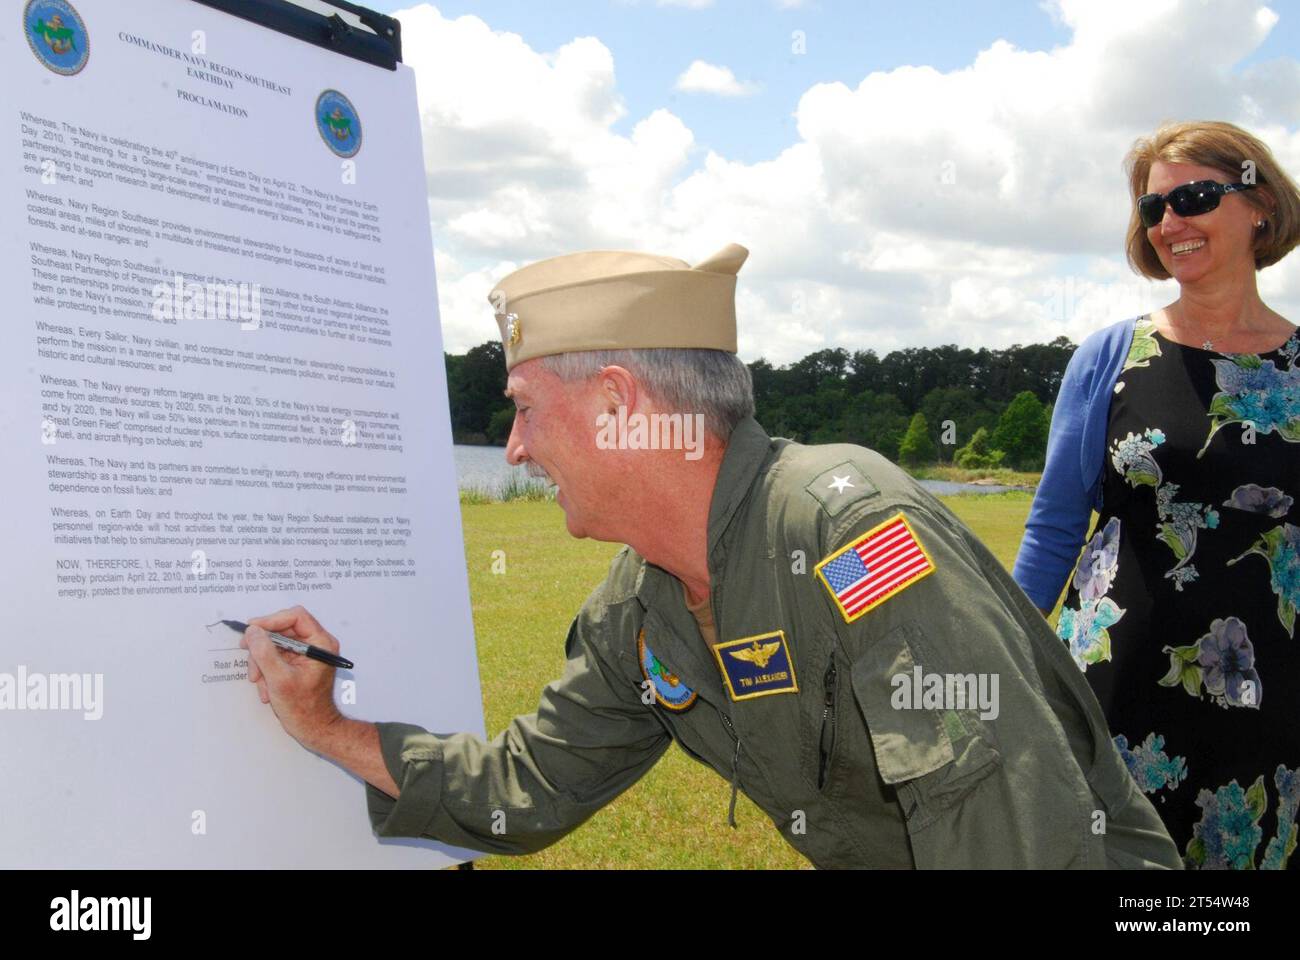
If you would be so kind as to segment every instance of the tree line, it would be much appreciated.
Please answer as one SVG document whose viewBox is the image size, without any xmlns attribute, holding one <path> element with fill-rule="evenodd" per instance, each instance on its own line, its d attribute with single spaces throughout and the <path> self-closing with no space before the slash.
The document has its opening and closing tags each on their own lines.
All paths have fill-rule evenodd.
<svg viewBox="0 0 1300 960">
<path fill-rule="evenodd" d="M 973 468 L 1005 466 L 1023 470 L 1041 470 L 1053 402 L 1075 344 L 1060 336 L 1047 344 L 1016 345 L 1000 350 L 960 348 L 954 345 L 897 350 L 880 357 L 874 350 L 850 352 L 842 348 L 819 350 L 790 365 L 776 366 L 761 358 L 749 364 L 754 384 L 757 420 L 772 434 L 807 443 L 848 442 L 866 446 L 909 466 L 944 463 Z M 491 340 L 460 355 L 444 354 L 455 442 L 504 445 L 510 431 L 514 407 L 503 395 L 507 379 L 501 343 Z"/>
</svg>

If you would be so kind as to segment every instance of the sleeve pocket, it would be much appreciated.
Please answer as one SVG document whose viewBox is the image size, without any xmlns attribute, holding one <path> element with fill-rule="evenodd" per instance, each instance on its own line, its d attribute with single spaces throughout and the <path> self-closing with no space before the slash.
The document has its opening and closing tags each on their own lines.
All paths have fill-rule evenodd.
<svg viewBox="0 0 1300 960">
<path fill-rule="evenodd" d="M 867 725 L 880 777 L 885 783 L 898 786 L 899 799 L 911 831 L 919 830 L 938 818 L 943 811 L 957 803 L 1001 764 L 1001 755 L 984 736 L 980 723 L 962 719 L 964 711 L 920 706 L 911 695 L 917 684 L 916 671 L 919 666 L 923 675 L 942 672 L 940 665 L 929 660 L 918 624 L 907 621 L 867 647 L 854 662 L 851 676 L 854 693 Z"/>
<path fill-rule="evenodd" d="M 878 641 L 871 644 L 856 658 L 851 671 L 852 686 L 867 725 L 881 779 L 886 783 L 892 784 L 916 778 L 936 770 L 954 759 L 953 747 L 939 711 L 901 708 L 894 706 L 896 689 L 894 677 L 902 676 L 910 686 L 917 665 L 907 636 L 912 624 L 903 624 Z"/>
</svg>

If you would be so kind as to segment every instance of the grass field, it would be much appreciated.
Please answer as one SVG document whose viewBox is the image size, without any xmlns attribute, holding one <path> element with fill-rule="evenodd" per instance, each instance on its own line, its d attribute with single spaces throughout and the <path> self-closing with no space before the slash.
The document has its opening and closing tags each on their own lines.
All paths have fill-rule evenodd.
<svg viewBox="0 0 1300 960">
<path fill-rule="evenodd" d="M 617 545 L 568 537 L 561 510 L 555 503 L 516 501 L 461 505 L 487 730 L 493 737 L 516 715 L 534 711 L 542 687 L 561 673 L 565 638 L 570 621 L 589 593 L 603 578 Z M 647 776 L 563 840 L 530 857 L 486 856 L 477 861 L 479 868 L 809 868 L 808 863 L 784 842 L 767 817 L 741 794 L 736 812 L 737 830 L 725 823 L 731 787 L 717 773 L 690 759 L 675 744 Z M 944 497 L 951 509 L 969 525 L 1009 569 L 1014 559 L 1031 499 L 1028 493 Z M 492 573 L 494 551 L 504 551 L 505 574 Z"/>
</svg>

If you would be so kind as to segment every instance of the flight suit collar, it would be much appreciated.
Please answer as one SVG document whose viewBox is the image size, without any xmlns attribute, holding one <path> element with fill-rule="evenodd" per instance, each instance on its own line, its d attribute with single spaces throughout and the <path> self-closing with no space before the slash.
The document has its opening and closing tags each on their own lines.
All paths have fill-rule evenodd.
<svg viewBox="0 0 1300 960">
<path fill-rule="evenodd" d="M 737 795 L 741 787 L 742 744 L 750 726 L 741 715 L 746 712 L 726 694 L 714 654 L 700 642 L 701 635 L 694 617 L 688 608 L 682 583 L 668 572 L 644 561 L 637 593 L 647 609 L 645 624 L 647 643 L 653 635 L 657 655 L 665 659 L 700 698 L 713 706 L 732 743 L 716 739 L 713 745 L 725 750 L 726 756 L 716 752 L 707 762 L 729 779 L 732 788 L 727 820 L 734 828 Z M 710 598 L 719 641 L 724 638 L 729 622 L 720 613 L 722 585 L 727 566 L 727 543 L 735 537 L 737 520 L 770 454 L 772 440 L 752 416 L 739 422 L 730 435 L 711 498 L 707 533 Z M 751 797 L 761 796 L 752 791 L 762 788 L 757 781 L 744 786 Z"/>
<path fill-rule="evenodd" d="M 733 430 L 720 466 L 710 504 L 707 544 L 711 588 L 716 589 L 718 579 L 723 571 L 723 555 L 719 549 L 726 533 L 754 483 L 770 450 L 771 438 L 753 417 L 746 417 Z M 680 594 L 680 581 L 660 568 L 648 563 L 642 557 L 642 567 L 636 579 L 636 592 L 643 606 L 649 608 L 658 603 L 679 604 L 685 610 L 685 599 Z"/>
<path fill-rule="evenodd" d="M 636 591 L 641 604 L 667 631 L 656 631 L 653 624 L 648 632 L 661 634 L 654 641 L 662 646 L 656 651 L 697 684 L 702 694 L 718 703 L 726 702 L 719 673 L 707 650 L 699 644 L 697 623 L 687 607 L 681 581 L 666 571 L 642 559 L 642 566 L 637 578 Z M 710 505 L 708 539 L 711 594 L 715 599 L 725 570 L 724 539 L 768 457 L 771 439 L 757 421 L 750 417 L 741 421 L 733 430 L 721 463 Z"/>
<path fill-rule="evenodd" d="M 723 537 L 748 494 L 769 453 L 771 438 L 753 417 L 746 417 L 733 429 L 720 467 L 710 505 L 708 540 L 711 579 L 720 573 L 721 563 L 715 567 L 714 559 Z"/>
</svg>

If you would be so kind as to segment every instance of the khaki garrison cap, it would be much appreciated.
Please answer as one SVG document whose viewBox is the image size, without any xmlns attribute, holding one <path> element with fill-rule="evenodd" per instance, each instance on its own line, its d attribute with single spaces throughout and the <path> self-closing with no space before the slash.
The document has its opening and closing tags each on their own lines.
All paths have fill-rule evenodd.
<svg viewBox="0 0 1300 960">
<path fill-rule="evenodd" d="M 507 370 L 531 358 L 574 351 L 650 348 L 700 348 L 737 352 L 735 302 L 736 275 L 748 256 L 748 249 L 731 243 L 717 253 L 693 267 L 675 258 L 633 252 L 591 251 L 550 258 L 522 268 L 502 279 L 488 298 L 495 309 L 505 351 Z"/>
</svg>

